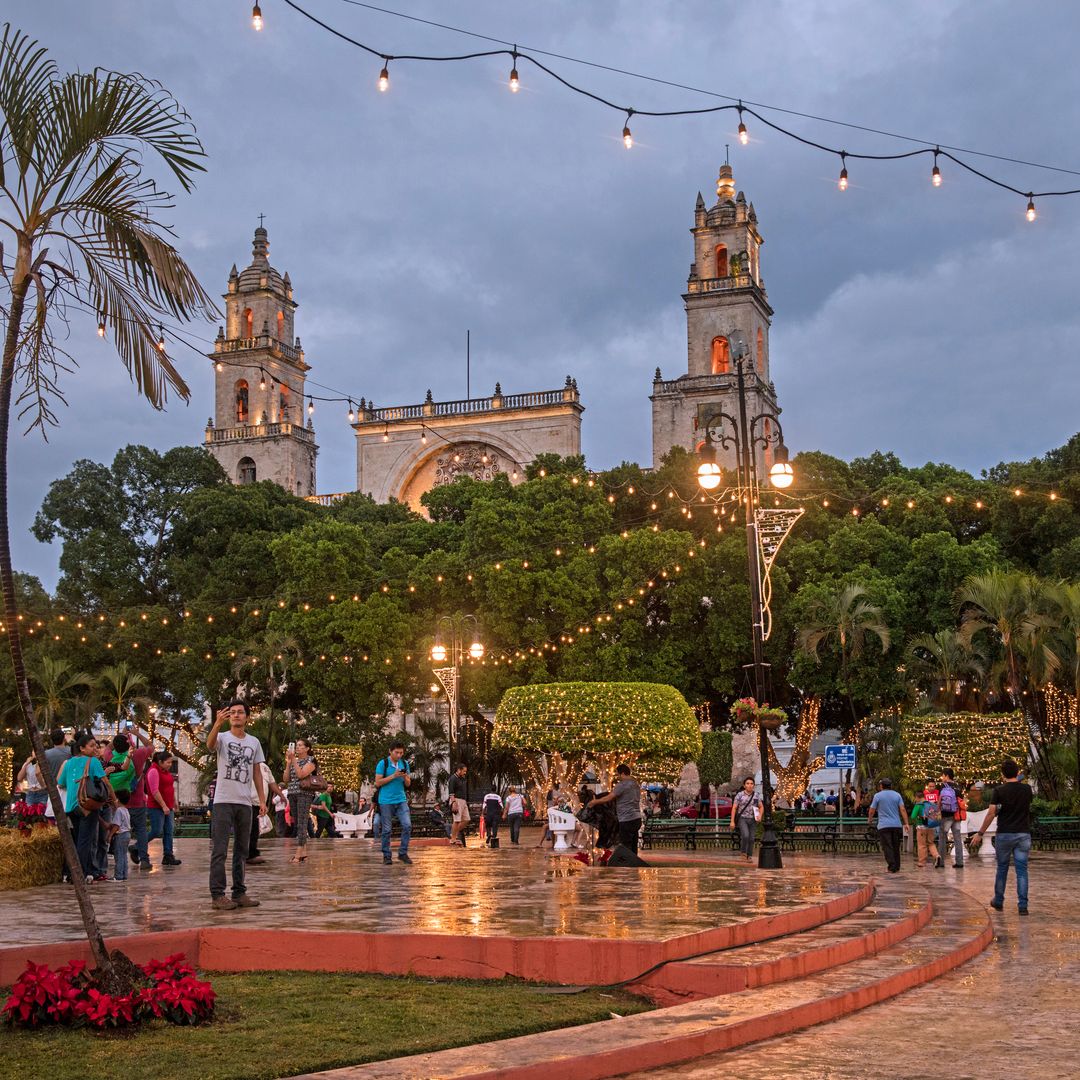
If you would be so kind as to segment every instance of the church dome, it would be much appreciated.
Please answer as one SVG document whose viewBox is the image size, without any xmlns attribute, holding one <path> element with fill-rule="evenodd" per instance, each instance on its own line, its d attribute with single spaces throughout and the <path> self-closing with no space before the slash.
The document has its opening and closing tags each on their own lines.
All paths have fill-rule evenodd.
<svg viewBox="0 0 1080 1080">
<path fill-rule="evenodd" d="M 280 273 L 270 265 L 268 257 L 269 246 L 267 230 L 261 226 L 255 229 L 253 245 L 253 256 L 251 264 L 239 274 L 238 284 L 240 292 L 266 288 L 282 293 L 287 292 L 287 288 Z"/>
</svg>

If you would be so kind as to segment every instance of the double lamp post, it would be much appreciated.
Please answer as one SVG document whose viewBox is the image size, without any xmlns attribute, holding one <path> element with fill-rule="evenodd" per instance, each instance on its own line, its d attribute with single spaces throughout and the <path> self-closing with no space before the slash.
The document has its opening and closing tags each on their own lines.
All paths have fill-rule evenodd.
<svg viewBox="0 0 1080 1080">
<path fill-rule="evenodd" d="M 485 650 L 480 638 L 478 623 L 474 615 L 467 615 L 445 616 L 438 619 L 435 639 L 430 651 L 431 660 L 435 665 L 433 672 L 446 693 L 449 707 L 448 730 L 448 749 L 451 772 L 454 766 L 454 741 L 457 733 L 460 701 L 459 690 L 462 669 L 466 656 L 474 660 L 482 660 Z"/>
<path fill-rule="evenodd" d="M 733 416 L 721 409 L 704 415 L 700 422 L 705 431 L 705 441 L 699 452 L 698 483 L 706 492 L 716 489 L 722 481 L 722 471 L 716 460 L 715 443 L 734 448 L 738 475 L 737 488 L 744 503 L 750 592 L 755 702 L 762 706 L 767 694 L 766 666 L 763 655 L 764 625 L 761 567 L 757 517 L 758 489 L 755 461 L 756 449 L 776 444 L 768 480 L 777 489 L 789 488 L 795 478 L 776 411 L 765 410 L 748 418 L 746 395 L 746 366 L 750 362 L 746 344 L 736 339 L 732 356 L 737 378 L 738 415 Z M 759 868 L 776 869 L 783 867 L 773 815 L 768 733 L 759 723 L 759 748 L 762 779 L 763 833 L 758 862 Z"/>
</svg>

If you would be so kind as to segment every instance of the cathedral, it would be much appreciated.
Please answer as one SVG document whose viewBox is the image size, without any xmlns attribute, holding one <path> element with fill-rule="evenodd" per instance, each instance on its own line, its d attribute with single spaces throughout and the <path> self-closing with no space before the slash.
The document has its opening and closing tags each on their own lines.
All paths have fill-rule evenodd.
<svg viewBox="0 0 1080 1080">
<path fill-rule="evenodd" d="M 674 446 L 696 451 L 704 438 L 703 428 L 718 412 L 737 412 L 735 358 L 743 357 L 749 413 L 779 412 L 770 376 L 769 333 L 771 314 L 760 269 L 761 236 L 754 207 L 736 189 L 730 164 L 720 168 L 715 205 L 708 209 L 699 192 L 694 212 L 693 259 L 683 299 L 687 316 L 687 370 L 668 381 L 657 367 L 652 387 L 652 465 L 656 468 Z M 255 231 L 251 264 L 240 272 L 233 265 L 224 296 L 227 317 L 210 356 L 215 372 L 215 413 L 206 426 L 205 443 L 237 485 L 270 479 L 299 496 L 329 503 L 343 493 L 317 493 L 316 445 L 310 397 L 305 411 L 305 381 L 309 368 L 293 323 L 297 306 L 290 278 L 270 266 L 268 231 L 261 225 Z M 524 468 L 540 454 L 580 455 L 582 406 L 576 380 L 568 375 L 562 387 L 507 394 L 497 382 L 491 395 L 450 401 L 434 401 L 430 389 L 422 402 L 378 407 L 364 396 L 350 413 L 356 448 L 356 489 L 382 502 L 394 499 L 421 510 L 420 496 L 465 474 L 483 480 L 504 472 L 514 483 L 524 478 Z M 758 462 L 767 471 L 773 434 L 766 419 L 759 436 Z M 718 450 L 722 464 L 734 465 L 734 449 Z"/>
</svg>

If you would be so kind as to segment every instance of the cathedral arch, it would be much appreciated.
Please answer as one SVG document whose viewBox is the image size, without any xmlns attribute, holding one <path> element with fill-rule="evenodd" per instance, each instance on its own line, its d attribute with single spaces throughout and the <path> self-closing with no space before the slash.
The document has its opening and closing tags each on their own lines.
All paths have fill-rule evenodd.
<svg viewBox="0 0 1080 1080">
<path fill-rule="evenodd" d="M 242 336 L 249 339 L 254 337 L 253 328 L 253 312 L 251 308 L 246 308 L 242 315 L 242 328 L 243 332 Z"/>
<path fill-rule="evenodd" d="M 730 370 L 731 355 L 728 337 L 718 336 L 713 339 L 711 349 L 711 374 L 728 374 Z"/>
<path fill-rule="evenodd" d="M 276 336 L 278 341 L 284 341 L 284 327 L 285 317 L 283 311 L 279 310 L 276 315 Z"/>
<path fill-rule="evenodd" d="M 715 277 L 720 278 L 727 277 L 729 272 L 728 252 L 726 245 L 720 244 L 715 246 Z"/>
<path fill-rule="evenodd" d="M 764 376 L 765 372 L 764 355 L 764 337 L 762 327 L 757 328 L 756 343 L 756 364 L 758 374 Z"/>
<path fill-rule="evenodd" d="M 252 458 L 248 457 L 242 457 L 238 463 L 237 468 L 237 484 L 244 485 L 255 484 L 257 477 L 257 473 L 256 464 Z"/>
<path fill-rule="evenodd" d="M 279 400 L 278 404 L 279 410 L 279 422 L 286 422 L 290 420 L 290 390 L 288 386 L 284 384 L 279 384 Z"/>
<path fill-rule="evenodd" d="M 242 425 L 248 423 L 250 414 L 249 397 L 249 386 L 246 380 L 240 378 L 235 385 L 235 408 L 236 422 Z"/>
</svg>

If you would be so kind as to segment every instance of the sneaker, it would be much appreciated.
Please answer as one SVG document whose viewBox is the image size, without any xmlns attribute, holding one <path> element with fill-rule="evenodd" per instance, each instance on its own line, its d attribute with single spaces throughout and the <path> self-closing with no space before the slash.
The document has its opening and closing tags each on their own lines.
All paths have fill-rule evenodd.
<svg viewBox="0 0 1080 1080">
<path fill-rule="evenodd" d="M 139 865 L 140 861 L 140 856 L 137 847 L 134 845 L 130 845 L 128 849 L 129 857 L 135 865 Z"/>
<path fill-rule="evenodd" d="M 399 861 L 403 863 L 411 865 L 413 861 L 407 853 L 401 853 L 398 857 Z"/>
<path fill-rule="evenodd" d="M 954 869 L 964 869 L 965 864 L 961 863 L 954 863 L 953 866 Z"/>
<path fill-rule="evenodd" d="M 224 896 L 215 896 L 212 900 L 212 908 L 216 910 L 233 910 L 239 905 L 234 901 Z"/>
<path fill-rule="evenodd" d="M 1003 911 L 1003 904 L 996 903 L 993 901 L 991 901 L 989 906 L 993 909 L 1000 912 Z"/>
<path fill-rule="evenodd" d="M 254 899 L 243 893 L 233 898 L 233 907 L 242 908 L 251 908 L 260 906 L 260 901 Z"/>
<path fill-rule="evenodd" d="M 93 882 L 104 882 L 109 880 L 107 876 L 103 874 L 93 876 Z"/>
<path fill-rule="evenodd" d="M 935 863 L 935 868 L 940 869 L 944 867 L 943 859 L 940 857 L 938 857 Z"/>
<path fill-rule="evenodd" d="M 178 866 L 182 864 L 182 861 L 172 856 L 165 856 L 162 861 L 162 866 Z"/>
<path fill-rule="evenodd" d="M 392 865 L 393 859 L 391 855 L 383 855 L 383 861 L 385 865 Z"/>
<path fill-rule="evenodd" d="M 1029 913 L 1027 907 L 1018 907 L 1018 914 L 1021 916 L 1027 916 Z"/>
</svg>

